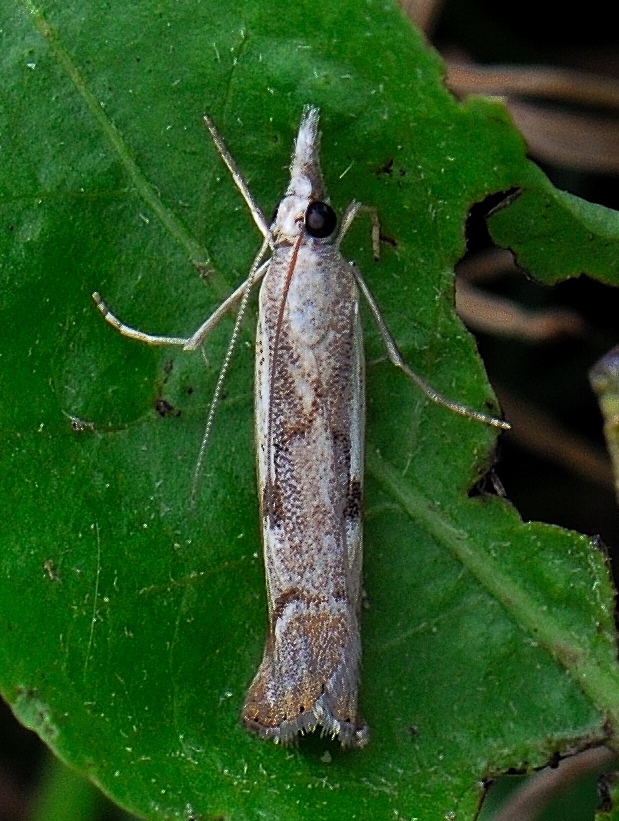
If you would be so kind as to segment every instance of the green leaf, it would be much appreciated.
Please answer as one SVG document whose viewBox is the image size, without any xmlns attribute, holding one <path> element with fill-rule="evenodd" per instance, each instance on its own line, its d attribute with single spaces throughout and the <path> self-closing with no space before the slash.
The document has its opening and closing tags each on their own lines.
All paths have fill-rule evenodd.
<svg viewBox="0 0 619 821">
<path fill-rule="evenodd" d="M 93 821 L 105 802 L 101 793 L 86 779 L 72 771 L 54 756 L 48 754 L 44 767 L 42 782 L 38 787 L 36 798 L 30 807 L 28 817 L 32 821 Z"/>
<path fill-rule="evenodd" d="M 619 284 L 619 213 L 611 209 L 587 202 L 566 192 L 555 189 L 538 169 L 530 166 L 520 178 L 521 189 L 507 207 L 499 207 L 489 220 L 489 227 L 495 243 L 511 248 L 519 265 L 544 283 L 552 284 L 572 276 L 586 273 L 610 284 Z"/>
<path fill-rule="evenodd" d="M 477 409 L 494 408 L 472 340 L 453 313 L 452 268 L 464 250 L 464 224 L 470 204 L 525 182 L 533 191 L 552 190 L 524 155 L 524 147 L 501 106 L 478 99 L 459 106 L 441 86 L 441 65 L 392 3 L 173 2 L 126 4 L 8 1 L 0 9 L 4 95 L 0 124 L 4 161 L 0 172 L 2 369 L 0 490 L 4 504 L 0 583 L 0 687 L 16 714 L 73 767 L 88 775 L 121 805 L 146 818 L 307 819 L 473 816 L 480 795 L 479 780 L 507 768 L 539 766 L 553 753 L 602 740 L 616 724 L 619 689 L 610 583 L 604 555 L 585 537 L 541 524 L 523 524 L 506 501 L 467 493 L 491 462 L 494 431 L 432 405 L 386 361 L 376 330 L 366 315 L 368 374 L 367 486 L 361 705 L 373 733 L 368 748 L 351 753 L 320 737 L 303 738 L 298 749 L 283 749 L 249 736 L 238 722 L 245 692 L 260 659 L 267 624 L 252 440 L 252 315 L 246 324 L 215 424 L 195 509 L 190 508 L 191 483 L 206 412 L 231 328 L 226 319 L 205 345 L 207 357 L 145 347 L 115 334 L 91 305 L 90 293 L 98 289 L 123 320 L 148 332 L 188 335 L 243 278 L 260 243 L 255 226 L 202 127 L 201 114 L 211 113 L 260 204 L 269 215 L 286 187 L 289 155 L 303 104 L 314 103 L 322 110 L 323 169 L 333 204 L 340 211 L 354 197 L 377 207 L 389 243 L 374 264 L 366 225 L 357 225 L 344 250 L 362 269 L 408 362 L 440 391 Z M 204 283 L 195 263 L 209 263 Z"/>
</svg>

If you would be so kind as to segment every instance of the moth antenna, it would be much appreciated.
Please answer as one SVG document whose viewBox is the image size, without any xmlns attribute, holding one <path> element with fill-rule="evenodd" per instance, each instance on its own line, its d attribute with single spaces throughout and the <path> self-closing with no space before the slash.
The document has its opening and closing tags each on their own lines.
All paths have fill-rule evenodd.
<svg viewBox="0 0 619 821">
<path fill-rule="evenodd" d="M 238 339 L 240 333 L 241 325 L 245 315 L 251 291 L 256 279 L 256 275 L 263 257 L 267 251 L 272 240 L 270 233 L 265 238 L 257 255 L 251 267 L 239 308 L 228 347 L 220 370 L 206 420 L 205 428 L 195 467 L 192 481 L 191 500 L 191 508 L 195 506 L 198 485 L 204 462 L 205 455 L 213 425 L 215 414 L 223 386 Z"/>
</svg>

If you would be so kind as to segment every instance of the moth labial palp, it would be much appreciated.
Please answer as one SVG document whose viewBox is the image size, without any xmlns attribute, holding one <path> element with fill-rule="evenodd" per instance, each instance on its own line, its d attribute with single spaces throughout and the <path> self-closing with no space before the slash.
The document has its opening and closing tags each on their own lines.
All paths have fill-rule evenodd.
<svg viewBox="0 0 619 821">
<path fill-rule="evenodd" d="M 241 302 L 230 344 L 217 382 L 198 459 L 197 476 L 212 426 L 213 416 L 252 286 L 261 279 L 255 359 L 255 424 L 259 488 L 269 620 L 269 629 L 263 659 L 248 692 L 242 715 L 243 724 L 258 735 L 285 744 L 318 727 L 347 746 L 363 747 L 369 739 L 369 729 L 358 709 L 362 543 L 362 507 L 365 415 L 363 342 L 359 308 L 359 290 L 363 294 L 377 323 L 389 357 L 433 401 L 458 413 L 498 427 L 509 428 L 505 423 L 443 397 L 406 365 L 373 297 L 358 270 L 341 256 L 340 243 L 355 217 L 363 210 L 371 213 L 375 254 L 378 242 L 378 224 L 374 210 L 353 201 L 344 212 L 338 232 L 335 213 L 328 203 L 319 164 L 318 109 L 305 107 L 291 160 L 289 184 L 269 226 L 210 117 L 204 117 L 208 129 L 264 238 L 247 278 L 190 338 L 152 336 L 125 325 L 112 314 L 97 293 L 92 296 L 107 321 L 123 335 L 153 345 L 178 345 L 189 351 L 200 347 L 210 330 L 233 304 Z"/>
</svg>

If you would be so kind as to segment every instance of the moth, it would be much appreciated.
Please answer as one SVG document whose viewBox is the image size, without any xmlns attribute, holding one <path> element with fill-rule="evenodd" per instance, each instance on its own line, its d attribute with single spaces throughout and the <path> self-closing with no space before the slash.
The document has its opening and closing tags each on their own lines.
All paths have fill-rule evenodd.
<svg viewBox="0 0 619 821">
<path fill-rule="evenodd" d="M 241 721 L 252 733 L 286 744 L 318 727 L 348 747 L 363 747 L 369 739 L 369 729 L 358 708 L 359 669 L 361 653 L 360 626 L 365 401 L 363 340 L 359 306 L 360 292 L 364 296 L 381 333 L 389 358 L 433 400 L 457 413 L 506 429 L 508 424 L 446 399 L 406 366 L 372 296 L 355 265 L 343 259 L 339 245 L 357 214 L 367 210 L 372 220 L 374 252 L 380 235 L 375 211 L 353 201 L 345 210 L 339 224 L 327 198 L 319 163 L 318 109 L 304 108 L 292 156 L 289 186 L 269 225 L 210 118 L 204 120 L 263 237 L 263 242 L 245 281 L 190 338 L 156 337 L 125 325 L 111 313 L 97 292 L 92 296 L 105 319 L 123 335 L 153 345 L 178 345 L 189 351 L 199 348 L 215 323 L 234 303 L 241 302 L 231 341 L 214 393 L 198 463 L 202 460 L 222 384 L 252 285 L 261 280 L 255 354 L 255 434 L 269 626 L 263 659 L 248 692 Z"/>
</svg>

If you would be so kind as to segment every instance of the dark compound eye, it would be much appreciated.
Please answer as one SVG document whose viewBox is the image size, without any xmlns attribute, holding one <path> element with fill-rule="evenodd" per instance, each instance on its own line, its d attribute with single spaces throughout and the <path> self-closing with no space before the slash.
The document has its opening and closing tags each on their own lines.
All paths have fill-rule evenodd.
<svg viewBox="0 0 619 821">
<path fill-rule="evenodd" d="M 328 204 L 318 201 L 314 201 L 309 204 L 305 215 L 305 226 L 308 234 L 316 238 L 326 238 L 332 234 L 337 224 L 337 219 L 334 211 Z"/>
</svg>

